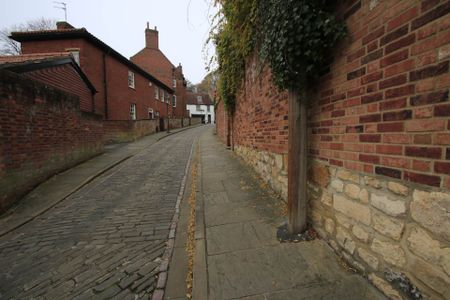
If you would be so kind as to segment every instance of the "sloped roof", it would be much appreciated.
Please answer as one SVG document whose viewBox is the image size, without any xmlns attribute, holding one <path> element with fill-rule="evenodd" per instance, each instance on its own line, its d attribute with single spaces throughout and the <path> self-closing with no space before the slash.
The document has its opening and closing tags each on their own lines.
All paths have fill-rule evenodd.
<svg viewBox="0 0 450 300">
<path fill-rule="evenodd" d="M 15 63 L 29 61 L 36 61 L 49 58 L 60 57 L 65 57 L 69 56 L 69 52 L 52 52 L 50 53 L 35 53 L 31 54 L 13 55 L 0 56 L 0 64 L 11 63 Z"/>
<path fill-rule="evenodd" d="M 94 86 L 78 65 L 74 60 L 72 55 L 68 52 L 55 52 L 51 53 L 43 53 L 20 55 L 16 55 L 0 56 L 0 69 L 4 69 L 12 71 L 18 73 L 24 73 L 40 69 L 52 67 L 60 65 L 69 64 L 72 66 L 93 93 L 97 92 Z"/>
<path fill-rule="evenodd" d="M 173 94 L 174 90 L 140 67 L 135 64 L 102 41 L 90 33 L 84 28 L 75 28 L 73 29 L 70 28 L 66 29 L 46 30 L 34 31 L 12 32 L 10 37 L 16 41 L 20 42 L 50 40 L 69 39 L 80 38 L 85 39 L 97 47 L 115 58 L 143 76 L 169 91 Z"/>
<path fill-rule="evenodd" d="M 209 94 L 205 93 L 196 93 L 190 92 L 188 91 L 186 95 L 187 95 L 187 97 L 186 104 L 195 105 L 214 105 L 214 104 Z M 200 96 L 201 98 L 198 97 Z"/>
</svg>

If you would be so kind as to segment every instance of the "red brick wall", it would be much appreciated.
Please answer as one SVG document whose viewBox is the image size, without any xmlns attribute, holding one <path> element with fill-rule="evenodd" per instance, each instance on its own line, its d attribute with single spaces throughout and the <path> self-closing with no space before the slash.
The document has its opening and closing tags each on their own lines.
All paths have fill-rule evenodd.
<svg viewBox="0 0 450 300">
<path fill-rule="evenodd" d="M 449 123 L 450 107 L 448 103 L 450 42 L 450 2 L 437 1 L 380 1 L 371 11 L 368 4 L 362 5 L 357 1 L 347 22 L 349 36 L 335 53 L 336 57 L 330 72 L 321 79 L 317 95 L 310 110 L 311 122 L 311 153 L 314 157 L 345 168 L 366 173 L 373 173 L 437 187 L 450 187 L 450 166 L 447 148 L 450 144 Z"/>
<path fill-rule="evenodd" d="M 413 1 L 375 0 L 359 1 L 351 0 L 339 11 L 346 19 L 349 36 L 333 49 L 334 61 L 315 86 L 310 86 L 311 95 L 308 100 L 310 164 L 308 191 L 308 220 L 323 239 L 353 267 L 366 275 L 373 284 L 393 299 L 401 299 L 400 290 L 404 290 L 404 282 L 411 282 L 411 287 L 425 298 L 445 299 L 449 278 L 442 260 L 445 255 L 440 252 L 449 243 L 449 236 L 440 234 L 449 232 L 448 211 L 450 182 L 450 105 L 448 97 L 450 82 L 449 64 L 450 54 L 450 2 L 435 0 Z M 278 153 L 286 152 L 288 107 L 285 93 L 279 93 L 270 80 L 269 72 L 249 59 L 243 88 L 238 96 L 233 129 L 235 151 L 276 191 L 287 199 L 287 157 Z M 223 107 L 219 105 L 217 116 L 218 135 L 224 140 L 227 125 L 220 117 Z"/>
<path fill-rule="evenodd" d="M 67 64 L 63 65 L 41 69 L 23 74 L 26 76 L 33 79 L 63 90 L 78 96 L 80 103 L 80 110 L 88 112 L 93 112 L 93 94 L 86 84 L 72 66 Z"/>
<path fill-rule="evenodd" d="M 162 103 L 154 98 L 154 88 L 158 86 L 154 82 L 150 88 L 148 80 L 122 63 L 110 55 L 106 55 L 107 90 L 108 94 L 108 119 L 113 120 L 130 120 L 130 104 L 135 103 L 137 107 L 137 119 L 148 119 L 148 107 L 153 108 L 154 112 L 159 111 L 162 117 L 166 116 L 167 109 L 165 104 Z M 23 54 L 35 53 L 56 52 L 66 51 L 68 49 L 80 49 L 80 66 L 94 86 L 98 92 L 95 96 L 95 112 L 104 115 L 105 107 L 104 71 L 103 58 L 103 52 L 92 44 L 82 39 L 63 40 L 31 41 L 22 43 L 22 50 Z M 128 88 L 128 70 L 134 71 L 135 76 L 135 89 Z"/>
<path fill-rule="evenodd" d="M 48 87 L 41 83 L 3 71 L 0 76 L 0 212 L 4 210 L 36 185 L 52 175 L 99 153 L 103 150 L 103 127 L 102 122 L 96 115 L 81 112 L 79 108 L 79 101 L 76 96 Z"/>
<path fill-rule="evenodd" d="M 142 137 L 159 131 L 159 119 L 155 119 L 151 120 L 126 121 L 116 120 L 110 120 L 104 121 L 104 125 L 103 123 L 105 133 L 104 138 L 105 143 L 116 143 L 129 142 L 134 141 Z"/>
<path fill-rule="evenodd" d="M 216 128 L 217 134 L 222 143 L 227 144 L 228 126 L 228 112 L 227 112 L 223 101 L 220 101 L 217 105 L 215 114 L 216 120 Z"/>
<path fill-rule="evenodd" d="M 372 1 L 368 2 L 352 1 L 350 6 L 341 8 L 341 14 L 345 16 L 349 35 L 334 51 L 334 61 L 330 67 L 330 71 L 321 78 L 310 101 L 309 117 L 310 135 L 310 153 L 313 158 L 359 172 L 377 174 L 436 187 L 450 187 L 450 130 L 448 91 L 450 84 L 449 64 L 450 52 L 450 5 L 448 1 L 430 0 L 426 1 Z M 234 119 L 234 144 L 277 153 L 287 152 L 287 102 L 285 93 L 278 93 L 270 79 L 270 73 L 266 67 L 262 69 L 250 60 L 247 68 L 245 86 L 238 97 Z M 225 123 L 218 120 L 218 132 L 223 132 Z"/>
<path fill-rule="evenodd" d="M 287 119 L 288 112 L 287 107 L 287 92 L 281 92 L 272 84 L 271 75 L 269 68 L 258 65 L 257 59 L 249 59 L 245 82 L 245 89 L 241 91 L 237 98 L 235 112 L 233 118 L 233 143 L 238 145 L 276 153 L 287 153 L 288 120 Z"/>
</svg>

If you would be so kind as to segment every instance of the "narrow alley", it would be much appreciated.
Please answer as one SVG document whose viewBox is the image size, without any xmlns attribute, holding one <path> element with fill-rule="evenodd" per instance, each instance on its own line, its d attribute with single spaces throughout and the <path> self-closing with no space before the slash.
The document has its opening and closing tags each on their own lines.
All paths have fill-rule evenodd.
<svg viewBox="0 0 450 300">
<path fill-rule="evenodd" d="M 368 0 L 330 1 L 290 0 L 136 1 L 94 1 L 0 0 L 0 300 L 128 299 L 133 300 L 331 300 L 450 300 L 450 0 L 394 1 Z"/>
</svg>

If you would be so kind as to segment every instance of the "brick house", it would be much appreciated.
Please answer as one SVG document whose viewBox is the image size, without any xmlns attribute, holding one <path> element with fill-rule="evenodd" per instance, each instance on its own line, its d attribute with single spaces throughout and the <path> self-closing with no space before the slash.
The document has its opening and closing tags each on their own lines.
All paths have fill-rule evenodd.
<svg viewBox="0 0 450 300">
<path fill-rule="evenodd" d="M 187 109 L 189 112 L 189 117 L 200 118 L 202 119 L 202 123 L 215 123 L 215 118 L 214 103 L 208 93 L 199 93 L 188 91 L 187 94 L 187 102 L 186 100 Z"/>
<path fill-rule="evenodd" d="M 348 36 L 334 50 L 334 60 L 312 90 L 308 111 L 308 140 L 310 169 L 308 187 L 308 218 L 321 237 L 353 267 L 366 275 L 372 283 L 392 299 L 405 299 L 415 286 L 426 299 L 448 299 L 450 280 L 450 191 L 450 105 L 449 100 L 450 78 L 449 66 L 450 54 L 450 1 L 364 1 L 341 1 L 336 14 L 346 21 Z M 243 89 L 237 96 L 234 113 L 228 112 L 221 101 L 217 108 L 217 133 L 221 140 L 232 145 L 236 153 L 252 166 L 268 183 L 286 199 L 288 178 L 288 92 L 280 92 L 273 83 L 270 68 L 266 65 L 260 66 L 257 57 L 248 57 Z M 401 288 L 405 282 L 410 283 L 410 291 Z M 253 76 L 255 68 L 261 71 L 258 77 Z"/>
<path fill-rule="evenodd" d="M 76 28 L 65 22 L 57 22 L 57 30 L 30 31 L 26 32 L 13 32 L 10 37 L 21 43 L 22 54 L 29 54 L 55 52 L 70 52 L 83 71 L 98 91 L 94 98 L 94 112 L 103 115 L 106 120 L 132 120 L 149 119 L 158 116 L 165 117 L 170 110 L 173 91 L 170 87 L 162 82 L 146 71 L 139 67 L 83 28 Z"/>
<path fill-rule="evenodd" d="M 35 54 L 12 56 L 0 56 L 0 69 L 11 71 L 15 73 L 20 74 L 24 77 L 32 79 L 75 95 L 79 97 L 80 110 L 87 112 L 94 112 L 94 97 L 96 89 L 78 65 L 71 54 L 66 52 L 56 53 Z"/>
<path fill-rule="evenodd" d="M 173 117 L 180 118 L 187 117 L 186 104 L 186 81 L 184 77 L 181 63 L 176 68 L 159 48 L 159 33 L 156 27 L 153 29 L 149 29 L 149 24 L 147 21 L 147 27 L 145 30 L 145 47 L 140 51 L 130 58 L 132 62 L 149 72 L 150 72 L 163 83 L 173 88 L 175 92 L 172 100 L 173 106 Z"/>
</svg>

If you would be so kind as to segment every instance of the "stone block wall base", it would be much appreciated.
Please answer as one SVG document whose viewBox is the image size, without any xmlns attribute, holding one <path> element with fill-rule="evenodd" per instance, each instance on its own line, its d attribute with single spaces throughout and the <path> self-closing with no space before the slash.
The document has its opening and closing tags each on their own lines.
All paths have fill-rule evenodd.
<svg viewBox="0 0 450 300">
<path fill-rule="evenodd" d="M 308 215 L 309 221 L 321 237 L 351 265 L 367 276 L 374 285 L 392 299 L 412 298 L 421 298 L 450 299 L 450 222 L 450 194 L 448 190 L 429 187 L 393 179 L 385 176 L 373 176 L 336 167 L 331 167 L 319 161 L 312 161 L 310 170 L 308 186 L 309 208 Z M 260 151 L 237 145 L 234 150 L 278 193 L 287 199 L 287 155 Z M 392 274 L 402 274 L 397 276 L 393 279 Z"/>
</svg>

